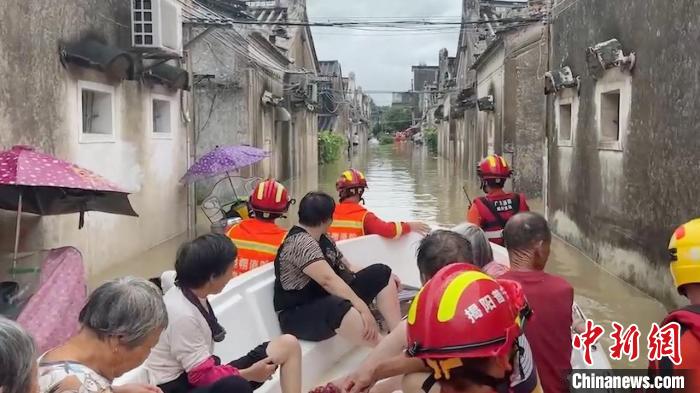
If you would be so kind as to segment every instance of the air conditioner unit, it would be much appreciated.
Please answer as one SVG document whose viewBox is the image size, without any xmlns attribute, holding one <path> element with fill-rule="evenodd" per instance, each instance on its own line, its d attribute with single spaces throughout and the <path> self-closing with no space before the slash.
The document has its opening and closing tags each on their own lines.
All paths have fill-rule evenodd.
<svg viewBox="0 0 700 393">
<path fill-rule="evenodd" d="M 586 52 L 586 60 L 590 74 L 596 79 L 600 78 L 604 71 L 618 66 L 621 70 L 629 72 L 634 68 L 636 61 L 636 56 L 634 51 L 625 57 L 621 43 L 616 39 L 612 39 L 607 41 L 599 43 L 592 47 L 589 47 Z"/>
<path fill-rule="evenodd" d="M 307 86 L 308 101 L 312 103 L 318 103 L 318 84 L 316 83 L 309 83 Z"/>
<path fill-rule="evenodd" d="M 574 77 L 570 67 L 566 66 L 558 70 L 549 71 L 545 73 L 545 94 L 557 93 L 560 90 L 567 88 L 578 88 L 580 81 L 580 77 Z"/>
<path fill-rule="evenodd" d="M 477 106 L 479 111 L 494 111 L 495 109 L 494 97 L 492 95 L 488 95 L 488 96 L 481 98 L 477 100 Z"/>
<path fill-rule="evenodd" d="M 182 46 L 182 11 L 179 3 L 175 0 L 131 0 L 132 42 L 132 47 L 141 49 L 159 51 L 164 51 L 177 54 L 181 54 Z"/>
</svg>

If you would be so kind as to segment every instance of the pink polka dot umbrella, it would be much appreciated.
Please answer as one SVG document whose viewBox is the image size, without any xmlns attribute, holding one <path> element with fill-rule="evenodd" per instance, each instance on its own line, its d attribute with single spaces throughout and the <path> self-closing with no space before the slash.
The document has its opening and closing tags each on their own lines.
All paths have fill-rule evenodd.
<svg viewBox="0 0 700 393">
<path fill-rule="evenodd" d="M 88 170 L 25 146 L 15 146 L 11 149 L 0 153 L 0 209 L 17 211 L 17 231 L 15 241 L 15 261 L 19 242 L 21 212 L 43 215 L 54 215 L 76 213 L 80 213 L 79 228 L 83 226 L 85 211 L 96 211 L 131 216 L 138 216 L 130 204 L 127 192 L 108 180 Z"/>
</svg>

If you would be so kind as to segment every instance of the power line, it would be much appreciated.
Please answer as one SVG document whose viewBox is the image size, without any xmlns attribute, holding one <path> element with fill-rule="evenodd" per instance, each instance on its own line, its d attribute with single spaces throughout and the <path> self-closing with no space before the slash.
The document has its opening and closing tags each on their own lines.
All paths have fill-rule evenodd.
<svg viewBox="0 0 700 393">
<path fill-rule="evenodd" d="M 416 20 L 387 20 L 383 21 L 379 20 L 369 21 L 340 21 L 318 22 L 290 21 L 270 21 L 248 20 L 231 19 L 229 23 L 240 25 L 257 25 L 280 26 L 324 27 L 336 27 L 340 28 L 349 27 L 370 27 L 374 26 L 379 27 L 402 28 L 412 28 L 416 26 L 459 26 L 478 25 L 492 23 L 529 22 L 538 22 L 542 20 L 541 18 L 503 18 L 496 19 L 469 21 L 442 21 Z"/>
</svg>

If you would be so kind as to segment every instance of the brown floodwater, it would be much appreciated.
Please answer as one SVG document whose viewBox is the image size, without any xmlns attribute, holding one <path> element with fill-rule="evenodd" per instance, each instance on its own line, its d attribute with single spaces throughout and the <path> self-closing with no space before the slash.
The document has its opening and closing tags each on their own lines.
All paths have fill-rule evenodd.
<svg viewBox="0 0 700 393">
<path fill-rule="evenodd" d="M 436 157 L 424 148 L 414 147 L 410 142 L 385 146 L 371 146 L 356 152 L 352 159 L 352 165 L 346 157 L 337 162 L 309 171 L 304 176 L 284 181 L 294 198 L 300 199 L 307 191 L 320 189 L 335 196 L 335 182 L 341 172 L 351 165 L 364 171 L 368 179 L 369 189 L 365 195 L 366 206 L 384 220 L 420 220 L 434 225 L 451 226 L 464 221 L 467 201 L 462 187 L 467 185 L 471 197 L 479 195 L 477 184 L 462 170 L 446 160 Z M 576 300 L 589 318 L 604 326 L 607 332 L 611 332 L 611 321 L 618 321 L 626 327 L 635 322 L 641 330 L 640 349 L 643 358 L 634 362 L 624 361 L 612 361 L 614 368 L 645 368 L 646 339 L 651 323 L 662 319 L 666 311 L 660 303 L 608 273 L 576 249 L 555 238 L 547 270 L 564 277 L 575 287 Z M 116 269 L 91 278 L 92 286 L 104 279 L 129 274 L 150 277 L 161 271 L 172 268 L 176 247 L 184 239 L 174 239 L 131 261 L 127 261 Z M 292 206 L 287 219 L 281 220 L 280 225 L 289 226 L 296 222 L 296 206 Z M 209 222 L 202 214 L 198 214 L 198 233 L 209 231 Z M 529 203 L 533 209 L 541 209 L 542 203 L 536 200 Z M 606 348 L 612 344 L 608 337 L 601 340 Z"/>
<path fill-rule="evenodd" d="M 471 198 L 480 195 L 477 183 L 469 178 L 467 173 L 446 160 L 429 153 L 427 149 L 413 146 L 410 142 L 391 145 L 371 147 L 354 155 L 352 166 L 364 171 L 368 180 L 369 188 L 364 197 L 367 208 L 385 220 L 419 220 L 439 226 L 450 226 L 464 222 L 468 202 L 462 187 L 466 185 Z M 616 321 L 626 327 L 635 322 L 641 330 L 640 351 L 643 359 L 646 352 L 646 338 L 652 322 L 659 322 L 667 312 L 662 304 L 604 270 L 576 249 L 555 237 L 547 270 L 564 277 L 573 285 L 577 302 L 589 318 L 605 327 L 607 333 L 612 331 L 611 322 Z M 351 164 L 346 159 L 320 168 L 318 178 L 318 188 L 335 196 L 335 182 L 341 172 Z M 614 368 L 647 368 L 647 360 L 641 359 L 635 362 L 623 361 L 611 361 Z M 542 210 L 542 200 L 534 200 L 528 203 L 535 210 Z M 605 348 L 613 343 L 608 337 L 601 340 Z M 303 191 L 294 189 L 296 198 L 303 196 Z M 290 212 L 290 218 L 295 216 L 296 212 Z"/>
</svg>

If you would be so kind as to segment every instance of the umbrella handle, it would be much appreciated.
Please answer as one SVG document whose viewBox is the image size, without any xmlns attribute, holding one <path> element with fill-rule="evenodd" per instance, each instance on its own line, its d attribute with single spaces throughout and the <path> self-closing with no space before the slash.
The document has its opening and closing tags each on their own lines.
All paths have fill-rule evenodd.
<svg viewBox="0 0 700 393">
<path fill-rule="evenodd" d="M 19 244 L 20 233 L 21 227 L 21 215 L 23 207 L 23 190 L 21 187 L 18 200 L 18 208 L 16 220 L 16 228 L 14 248 L 13 258 L 12 265 L 12 271 L 13 269 L 12 277 L 14 278 L 15 274 Z"/>
<path fill-rule="evenodd" d="M 228 178 L 230 185 L 231 185 L 235 200 L 236 199 L 238 199 L 237 193 L 236 191 L 230 175 L 228 171 L 227 170 L 226 174 Z"/>
</svg>

